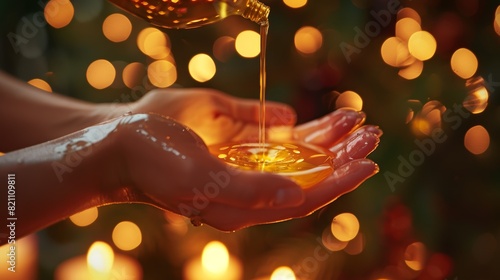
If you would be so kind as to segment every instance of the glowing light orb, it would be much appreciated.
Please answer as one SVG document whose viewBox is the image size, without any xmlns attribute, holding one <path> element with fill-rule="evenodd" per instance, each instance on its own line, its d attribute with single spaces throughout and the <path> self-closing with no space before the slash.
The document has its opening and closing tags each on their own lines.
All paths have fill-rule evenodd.
<svg viewBox="0 0 500 280">
<path fill-rule="evenodd" d="M 432 58 L 435 53 L 437 46 L 436 41 L 432 34 L 426 31 L 417 31 L 411 35 L 408 41 L 408 47 L 410 54 L 419 60 L 424 61 Z"/>
<path fill-rule="evenodd" d="M 114 253 L 111 247 L 107 243 L 100 241 L 95 241 L 91 246 L 88 251 L 87 256 L 87 264 L 90 272 L 93 276 L 97 277 L 107 275 L 109 274 L 113 266 L 114 258 Z"/>
<path fill-rule="evenodd" d="M 399 70 L 398 75 L 408 80 L 410 80 L 418 78 L 421 74 L 423 70 L 424 64 L 423 62 L 419 60 L 415 60 L 413 63 L 406 67 Z"/>
<path fill-rule="evenodd" d="M 300 8 L 306 5 L 307 4 L 307 0 L 283 0 L 284 4 L 291 8 Z"/>
<path fill-rule="evenodd" d="M 406 265 L 413 270 L 418 271 L 422 270 L 424 268 L 425 262 L 426 247 L 425 246 L 422 242 L 415 242 L 407 246 L 404 256 Z"/>
<path fill-rule="evenodd" d="M 48 24 L 53 27 L 58 29 L 66 26 L 70 23 L 73 18 L 74 14 L 74 7 L 72 3 L 68 0 L 51 0 L 45 5 L 44 12 L 44 16 Z"/>
<path fill-rule="evenodd" d="M 170 86 L 174 84 L 177 79 L 177 71 L 175 66 L 172 62 L 165 60 L 158 60 L 153 62 L 148 66 L 147 70 L 147 74 L 150 81 L 154 86 L 161 88 L 165 88 Z"/>
<path fill-rule="evenodd" d="M 133 88 L 141 84 L 146 76 L 146 68 L 142 63 L 136 62 L 132 62 L 124 67 L 122 74 L 122 78 L 124 83 L 127 87 L 132 89 Z"/>
<path fill-rule="evenodd" d="M 126 251 L 132 250 L 136 248 L 141 244 L 142 240 L 142 233 L 139 227 L 135 223 L 128 221 L 124 221 L 117 224 L 113 230 L 112 235 L 112 239 L 115 245 L 120 249 Z"/>
<path fill-rule="evenodd" d="M 157 59 L 165 59 L 171 54 L 170 41 L 167 35 L 156 28 L 149 27 L 142 30 L 139 33 L 137 37 L 137 45 L 140 51 L 146 55 L 152 58 Z"/>
<path fill-rule="evenodd" d="M 416 32 L 421 31 L 421 27 L 420 25 L 415 19 L 406 17 L 401 19 L 397 21 L 395 29 L 396 29 L 396 37 L 397 37 L 404 41 L 408 41 L 411 36 L 412 35 Z"/>
<path fill-rule="evenodd" d="M 104 21 L 102 27 L 103 33 L 105 37 L 109 40 L 113 42 L 121 42 L 126 40 L 130 36 L 132 29 L 132 25 L 129 19 L 124 15 L 119 13 L 115 13 L 108 16 Z"/>
<path fill-rule="evenodd" d="M 396 37 L 390 37 L 384 41 L 381 47 L 381 55 L 384 62 L 389 65 L 395 67 L 399 67 L 404 65 L 411 57 L 407 46 L 400 38 Z"/>
<path fill-rule="evenodd" d="M 92 86 L 97 89 L 103 89 L 109 87 L 113 82 L 116 76 L 116 71 L 112 63 L 107 60 L 103 59 L 99 59 L 91 63 L 88 67 L 86 72 L 86 76 L 88 83 Z"/>
<path fill-rule="evenodd" d="M 345 91 L 339 95 L 336 101 L 336 108 L 348 107 L 360 111 L 362 110 L 363 102 L 362 98 L 356 92 L 352 91 Z"/>
<path fill-rule="evenodd" d="M 342 213 L 333 218 L 331 225 L 331 232 L 338 240 L 343 241 L 349 241 L 355 238 L 359 231 L 359 226 L 360 228 L 359 222 L 355 215 L 351 213 Z"/>
<path fill-rule="evenodd" d="M 451 60 L 451 67 L 453 72 L 460 77 L 464 79 L 467 79 L 471 77 L 476 73 L 478 66 L 478 61 L 476 57 L 473 52 L 465 48 L 460 48 L 453 53 Z"/>
<path fill-rule="evenodd" d="M 250 30 L 241 31 L 237 36 L 235 40 L 235 46 L 237 53 L 243 57 L 247 58 L 251 58 L 255 57 L 260 54 L 260 34 L 254 31 Z"/>
<path fill-rule="evenodd" d="M 48 92 L 52 92 L 52 88 L 51 87 L 46 81 L 41 79 L 36 78 L 29 81 L 28 80 L 28 84 L 32 85 L 33 86 Z"/>
<path fill-rule="evenodd" d="M 97 219 L 98 215 L 98 211 L 97 207 L 93 207 L 86 210 L 80 212 L 69 217 L 72 222 L 76 225 L 80 227 L 84 227 L 89 225 L 91 224 Z"/>
<path fill-rule="evenodd" d="M 490 137 L 488 131 L 484 127 L 480 125 L 475 126 L 470 128 L 466 133 L 464 139 L 464 145 L 468 151 L 475 155 L 479 155 L 484 153 L 488 148 L 490 144 Z"/>
<path fill-rule="evenodd" d="M 287 266 L 281 266 L 277 268 L 276 268 L 271 275 L 270 280 L 295 280 L 296 278 L 294 271 L 289 267 Z"/>
<path fill-rule="evenodd" d="M 203 250 L 201 259 L 202 265 L 206 270 L 216 274 L 221 274 L 228 269 L 229 263 L 229 253 L 225 245 L 218 241 L 211 241 L 205 246 Z"/>
<path fill-rule="evenodd" d="M 208 81 L 213 78 L 216 72 L 216 67 L 215 63 L 212 58 L 208 54 L 200 53 L 191 58 L 188 65 L 189 73 L 196 81 L 200 82 L 204 82 Z"/>
<path fill-rule="evenodd" d="M 320 31 L 313 27 L 309 26 L 305 26 L 297 30 L 294 37 L 294 43 L 296 48 L 300 53 L 307 54 L 311 54 L 317 52 L 321 48 L 323 41 L 323 37 Z"/>
</svg>

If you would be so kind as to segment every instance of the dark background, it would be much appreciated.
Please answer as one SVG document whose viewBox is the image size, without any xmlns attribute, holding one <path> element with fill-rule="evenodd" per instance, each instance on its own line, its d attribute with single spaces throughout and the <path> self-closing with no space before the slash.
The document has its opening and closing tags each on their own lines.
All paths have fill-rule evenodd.
<svg viewBox="0 0 500 280">
<path fill-rule="evenodd" d="M 411 7 L 421 15 L 423 29 L 436 36 L 437 50 L 433 58 L 425 62 L 423 73 L 415 80 L 406 80 L 397 75 L 397 69 L 384 63 L 380 54 L 380 48 L 385 39 L 394 35 L 395 15 L 391 18 L 391 23 L 347 61 L 339 46 L 343 42 L 354 45 L 355 27 L 364 28 L 373 18 L 369 12 L 386 9 L 388 1 L 352 0 L 310 0 L 305 7 L 295 10 L 284 5 L 281 1 L 263 1 L 271 7 L 268 53 L 268 99 L 288 103 L 296 109 L 299 123 L 311 120 L 334 110 L 335 91 L 353 90 L 363 98 L 368 123 L 379 125 L 384 131 L 380 146 L 370 157 L 380 165 L 380 173 L 363 184 L 359 189 L 340 198 L 330 205 L 306 218 L 270 225 L 259 226 L 228 234 L 218 232 L 208 227 L 194 228 L 188 225 L 188 231 L 181 234 L 169 231 L 169 222 L 159 210 L 141 205 L 119 205 L 100 208 L 98 220 L 88 227 L 78 228 L 68 221 L 63 221 L 38 233 L 38 274 L 40 279 L 51 279 L 55 268 L 66 259 L 84 253 L 94 240 L 104 240 L 111 244 L 111 230 L 121 220 L 131 220 L 142 229 L 143 243 L 132 252 L 120 252 L 137 258 L 142 264 L 146 279 L 181 279 L 182 265 L 209 240 L 218 239 L 226 243 L 230 251 L 241 259 L 245 268 L 245 280 L 269 275 L 279 264 L 299 268 L 307 256 L 311 256 L 319 244 L 316 239 L 338 213 L 351 212 L 358 218 L 364 239 L 363 252 L 353 255 L 345 251 L 331 252 L 326 260 L 310 264 L 310 279 L 474 279 L 500 279 L 500 163 L 498 154 L 500 111 L 498 97 L 500 90 L 500 37 L 493 29 L 495 10 L 500 3 L 496 1 L 458 1 L 423 0 L 401 1 L 401 7 Z M 85 72 L 89 63 L 99 58 L 128 63 L 136 61 L 146 64 L 150 60 L 137 49 L 134 38 L 147 24 L 129 15 L 134 29 L 129 39 L 121 43 L 112 43 L 103 36 L 100 25 L 106 16 L 119 10 L 107 1 L 72 1 L 77 12 L 92 14 L 92 9 L 85 10 L 92 2 L 102 9 L 89 21 L 74 20 L 66 27 L 57 30 L 47 25 L 38 29 L 42 44 L 48 44 L 39 55 L 28 57 L 16 51 L 7 35 L 16 32 L 19 23 L 41 12 L 44 1 L 1 1 L 0 6 L 0 64 L 2 69 L 23 80 L 41 78 L 49 82 L 54 92 L 93 102 L 113 102 L 131 91 L 119 84 L 103 90 L 96 90 L 86 82 Z M 165 30 L 171 41 L 178 77 L 175 87 L 212 87 L 240 97 L 258 98 L 258 59 L 244 59 L 235 54 L 225 62 L 216 61 L 217 73 L 213 79 L 205 83 L 198 83 L 189 76 L 187 65 L 190 58 L 200 52 L 211 54 L 213 42 L 222 35 L 235 36 L 243 29 L 259 30 L 256 25 L 239 17 L 232 17 L 212 25 L 192 30 Z M 402 166 L 419 147 L 415 143 L 429 138 L 412 130 L 412 122 L 406 124 L 406 116 L 411 107 L 417 115 L 427 101 L 436 100 L 449 110 L 461 105 L 469 92 L 464 80 L 452 73 L 449 60 L 455 50 L 462 47 L 472 50 L 480 62 L 476 76 L 483 77 L 489 90 L 488 106 L 481 114 L 467 114 L 456 128 L 445 122 L 440 125 L 447 137 L 443 143 L 435 143 L 435 149 L 398 181 L 387 181 L 389 174 L 402 175 Z M 323 47 L 316 53 L 307 57 L 298 53 L 293 44 L 293 37 L 297 29 L 306 25 L 318 28 L 323 33 Z M 490 146 L 482 155 L 472 155 L 464 146 L 464 136 L 468 129 L 480 124 L 489 132 Z M 423 269 L 415 272 L 405 267 L 404 260 L 412 258 L 404 251 L 412 242 L 422 242 L 425 247 Z"/>
</svg>

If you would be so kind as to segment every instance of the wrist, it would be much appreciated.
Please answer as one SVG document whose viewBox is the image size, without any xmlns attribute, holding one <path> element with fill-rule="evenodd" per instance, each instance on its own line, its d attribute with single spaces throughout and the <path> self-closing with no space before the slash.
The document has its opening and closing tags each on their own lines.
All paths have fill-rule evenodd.
<svg viewBox="0 0 500 280">
<path fill-rule="evenodd" d="M 88 118 L 92 125 L 108 121 L 114 119 L 118 118 L 127 114 L 133 113 L 132 107 L 131 103 L 120 103 L 115 102 L 111 103 L 99 103 L 94 105 L 90 114 Z"/>
<path fill-rule="evenodd" d="M 98 204 L 100 205 L 109 203 L 126 202 L 130 200 L 127 197 L 127 185 L 122 180 L 124 175 L 127 171 L 122 146 L 122 129 L 120 124 L 121 120 L 119 117 L 87 128 L 85 134 L 89 135 L 89 138 L 95 139 L 88 161 L 88 176 L 93 178 L 91 181 L 95 182 L 96 191 L 98 196 Z"/>
</svg>

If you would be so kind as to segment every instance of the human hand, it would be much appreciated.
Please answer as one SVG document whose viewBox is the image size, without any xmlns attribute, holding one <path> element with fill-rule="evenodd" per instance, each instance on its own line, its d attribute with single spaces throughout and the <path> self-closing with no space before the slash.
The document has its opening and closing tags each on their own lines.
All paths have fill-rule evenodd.
<svg viewBox="0 0 500 280">
<path fill-rule="evenodd" d="M 382 132 L 377 126 L 369 125 L 364 125 L 365 119 L 365 113 L 346 108 L 337 110 L 331 114 L 305 124 L 294 127 L 289 134 L 289 141 L 309 143 L 320 147 L 332 158 L 333 173 L 318 184 L 303 190 L 304 200 L 300 205 L 276 210 L 271 208 L 267 209 L 256 209 L 252 211 L 246 211 L 242 209 L 234 209 L 228 211 L 222 207 L 214 211 L 214 215 L 223 215 L 226 222 L 232 223 L 231 226 L 237 228 L 244 227 L 248 225 L 267 223 L 301 217 L 308 215 L 337 199 L 341 195 L 354 190 L 363 182 L 378 172 L 378 165 L 372 161 L 366 158 L 378 145 Z M 286 137 L 281 139 L 286 141 Z"/>
<path fill-rule="evenodd" d="M 376 147 L 381 131 L 375 126 L 363 126 L 364 114 L 342 109 L 335 112 L 321 119 L 293 128 L 292 138 L 298 140 L 321 146 L 330 150 L 335 159 L 333 163 L 335 170 L 331 176 L 316 186 L 303 190 L 289 179 L 273 174 L 235 170 L 225 165 L 209 154 L 202 140 L 194 133 L 177 122 L 154 115 L 141 114 L 124 117 L 122 121 L 123 131 L 119 137 L 125 159 L 125 165 L 120 179 L 127 187 L 116 193 L 126 194 L 125 200 L 152 204 L 158 207 L 178 213 L 222 230 L 234 230 L 257 224 L 269 223 L 307 215 L 329 203 L 341 195 L 356 188 L 360 184 L 378 171 L 376 164 L 364 158 Z M 246 130 L 240 130 L 236 136 L 243 137 Z"/>
<path fill-rule="evenodd" d="M 233 97 L 216 90 L 203 88 L 196 88 L 180 89 L 173 88 L 169 89 L 159 89 L 150 91 L 142 99 L 127 105 L 132 113 L 154 113 L 170 117 L 194 130 L 202 139 L 208 145 L 237 141 L 256 142 L 258 136 L 259 114 L 259 100 L 251 100 Z M 266 126 L 270 127 L 281 126 L 293 126 L 296 120 L 295 111 L 287 105 L 270 101 L 266 101 Z"/>
</svg>

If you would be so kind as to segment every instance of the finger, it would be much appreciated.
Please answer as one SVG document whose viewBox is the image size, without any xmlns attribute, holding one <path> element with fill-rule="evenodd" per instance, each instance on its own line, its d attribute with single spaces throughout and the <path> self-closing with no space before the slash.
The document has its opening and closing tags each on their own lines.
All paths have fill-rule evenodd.
<svg viewBox="0 0 500 280">
<path fill-rule="evenodd" d="M 221 194 L 217 201 L 240 207 L 264 208 L 271 207 L 292 207 L 301 204 L 304 199 L 304 192 L 297 184 L 286 178 L 275 174 L 255 172 L 242 172 L 231 177 L 232 182 Z"/>
<path fill-rule="evenodd" d="M 214 158 L 215 162 L 211 166 L 221 165 L 221 167 L 205 172 L 208 176 L 203 183 L 198 184 L 198 189 L 197 193 L 204 196 L 211 201 L 215 202 L 222 203 L 236 207 L 252 208 L 275 207 L 290 207 L 298 205 L 302 203 L 304 199 L 304 192 L 297 184 L 287 178 L 277 175 L 269 173 L 263 173 L 255 171 L 245 171 L 228 166 L 230 165 L 223 164 Z"/>
<path fill-rule="evenodd" d="M 373 126 L 365 126 L 358 129 L 350 135 L 345 140 L 338 144 L 330 148 L 330 150 L 335 156 L 331 163 L 335 167 L 341 166 L 350 161 L 357 159 L 365 158 L 367 156 L 376 149 L 380 140 L 379 137 L 380 133 L 373 132 Z"/>
<path fill-rule="evenodd" d="M 354 190 L 366 180 L 376 174 L 379 170 L 378 164 L 368 159 L 357 159 L 347 163 L 334 170 L 334 172 L 326 179 L 314 187 L 305 190 L 306 196 L 305 203 L 301 205 L 299 214 L 308 214 L 330 203 L 342 195 Z"/>
<path fill-rule="evenodd" d="M 364 113 L 348 109 L 340 109 L 322 118 L 297 127 L 294 131 L 295 138 L 305 142 L 320 146 L 327 147 L 338 141 L 351 131 L 362 124 L 366 117 Z"/>
<path fill-rule="evenodd" d="M 353 138 L 360 134 L 367 132 L 367 133 L 371 133 L 378 137 L 379 138 L 381 137 L 383 133 L 381 129 L 377 126 L 371 125 L 364 125 L 362 126 L 357 128 L 344 136 L 345 137 L 338 142 L 339 143 L 334 143 L 329 147 L 328 148 L 333 154 L 343 148 L 348 141 Z"/>
<path fill-rule="evenodd" d="M 212 204 L 203 214 L 203 218 L 206 223 L 218 229 L 226 231 L 231 231 L 258 224 L 272 223 L 300 217 L 306 216 L 333 201 L 341 195 L 351 191 L 360 185 L 364 181 L 378 172 L 378 167 L 374 162 L 365 159 L 350 162 L 338 169 L 327 179 L 315 187 L 305 190 L 306 197 L 304 203 L 295 207 L 277 209 L 272 207 L 266 208 L 249 210 L 240 207 L 234 208 L 229 207 L 223 204 Z"/>
</svg>

